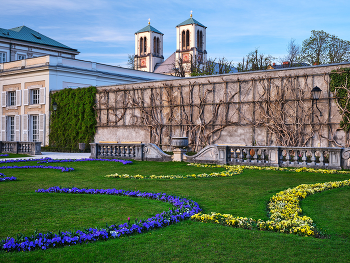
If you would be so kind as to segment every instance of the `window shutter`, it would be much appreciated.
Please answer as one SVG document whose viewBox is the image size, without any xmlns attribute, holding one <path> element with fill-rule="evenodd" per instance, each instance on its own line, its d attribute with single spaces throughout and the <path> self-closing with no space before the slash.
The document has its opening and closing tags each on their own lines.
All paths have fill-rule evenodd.
<svg viewBox="0 0 350 263">
<path fill-rule="evenodd" d="M 45 114 L 39 114 L 39 140 L 43 146 L 44 144 L 45 146 Z"/>
<path fill-rule="evenodd" d="M 6 92 L 2 92 L 1 95 L 2 96 L 1 99 L 2 103 L 2 107 L 6 107 L 6 94 L 7 96 Z"/>
<path fill-rule="evenodd" d="M 46 94 L 46 88 L 44 87 L 42 88 L 40 88 L 39 100 L 39 104 L 45 104 Z"/>
<path fill-rule="evenodd" d="M 28 115 L 22 115 L 22 121 L 23 133 L 22 140 L 24 141 L 28 141 Z"/>
<path fill-rule="evenodd" d="M 29 91 L 28 89 L 24 89 L 23 92 L 23 104 L 25 105 L 29 105 Z"/>
<path fill-rule="evenodd" d="M 6 116 L 2 116 L 1 119 L 1 131 L 2 141 L 7 141 L 6 134 Z"/>
<path fill-rule="evenodd" d="M 20 141 L 21 140 L 20 135 L 20 115 L 15 115 L 15 124 L 14 122 L 15 126 L 14 128 L 15 130 L 15 136 L 14 140 L 16 141 Z"/>
<path fill-rule="evenodd" d="M 16 90 L 16 106 L 21 106 L 21 92 L 22 94 L 21 90 Z"/>
</svg>

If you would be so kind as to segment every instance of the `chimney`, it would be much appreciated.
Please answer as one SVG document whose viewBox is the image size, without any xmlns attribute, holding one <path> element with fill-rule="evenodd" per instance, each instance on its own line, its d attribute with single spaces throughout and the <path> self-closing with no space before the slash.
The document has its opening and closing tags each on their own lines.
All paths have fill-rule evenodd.
<svg viewBox="0 0 350 263">
<path fill-rule="evenodd" d="M 283 62 L 283 68 L 286 68 L 290 66 L 290 62 L 286 61 L 288 62 Z"/>
</svg>

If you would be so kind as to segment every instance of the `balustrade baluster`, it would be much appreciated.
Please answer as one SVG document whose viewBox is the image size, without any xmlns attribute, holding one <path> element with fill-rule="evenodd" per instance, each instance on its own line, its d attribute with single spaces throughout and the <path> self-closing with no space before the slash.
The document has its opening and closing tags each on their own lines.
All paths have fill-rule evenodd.
<svg viewBox="0 0 350 263">
<path fill-rule="evenodd" d="M 307 160 L 306 154 L 307 152 L 308 151 L 304 150 L 300 152 L 302 152 L 302 165 L 306 166 L 307 164 L 306 160 Z"/>
<path fill-rule="evenodd" d="M 287 149 L 286 152 L 286 162 L 285 162 L 288 166 L 291 162 L 290 161 L 291 159 L 290 154 L 290 150 Z"/>
<path fill-rule="evenodd" d="M 320 166 L 324 166 L 324 151 L 320 151 L 320 159 L 319 157 Z"/>
<path fill-rule="evenodd" d="M 253 162 L 252 160 L 253 163 L 257 163 L 258 161 L 258 150 L 256 147 L 254 150 Z"/>
<path fill-rule="evenodd" d="M 316 163 L 315 150 L 311 150 L 311 165 L 316 165 Z"/>
<path fill-rule="evenodd" d="M 247 152 L 246 157 L 247 161 L 246 159 L 247 162 L 251 162 L 251 158 L 252 156 L 250 154 L 250 149 L 246 149 Z"/>
</svg>

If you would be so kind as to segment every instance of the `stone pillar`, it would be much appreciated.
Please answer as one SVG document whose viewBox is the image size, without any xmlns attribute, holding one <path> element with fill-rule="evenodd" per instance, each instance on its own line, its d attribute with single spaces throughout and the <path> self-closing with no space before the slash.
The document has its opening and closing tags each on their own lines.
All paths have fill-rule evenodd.
<svg viewBox="0 0 350 263">
<path fill-rule="evenodd" d="M 227 164 L 228 162 L 228 148 L 230 147 L 226 146 L 218 145 L 217 148 L 218 152 L 216 163 L 221 164 Z"/>
<path fill-rule="evenodd" d="M 97 157 L 97 149 L 98 145 L 95 143 L 90 143 L 90 145 L 91 153 L 90 158 L 96 159 Z"/>
<path fill-rule="evenodd" d="M 174 153 L 173 157 L 173 161 L 180 161 L 180 162 L 184 160 L 183 157 L 184 159 L 184 154 L 188 151 L 184 149 L 182 149 L 176 148 L 178 149 L 174 149 L 173 152 Z"/>
</svg>

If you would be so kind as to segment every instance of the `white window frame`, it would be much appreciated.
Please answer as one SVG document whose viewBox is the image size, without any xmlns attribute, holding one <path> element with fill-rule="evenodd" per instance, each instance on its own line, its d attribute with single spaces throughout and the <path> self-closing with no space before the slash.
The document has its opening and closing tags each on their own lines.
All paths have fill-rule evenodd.
<svg viewBox="0 0 350 263">
<path fill-rule="evenodd" d="M 7 106 L 15 106 L 17 105 L 16 96 L 16 91 L 8 91 L 7 94 Z"/>
<path fill-rule="evenodd" d="M 8 141 L 15 141 L 15 135 L 16 131 L 15 122 L 15 116 L 7 116 L 7 121 L 8 137 Z"/>
<path fill-rule="evenodd" d="M 17 60 L 22 60 L 26 59 L 26 55 L 22 54 L 17 54 Z"/>
<path fill-rule="evenodd" d="M 3 63 L 7 62 L 6 57 L 7 57 L 7 53 L 5 52 L 0 52 L 0 63 Z"/>
<path fill-rule="evenodd" d="M 30 104 L 34 105 L 35 104 L 39 104 L 40 100 L 40 89 L 31 89 L 30 92 Z"/>
<path fill-rule="evenodd" d="M 32 138 L 31 138 L 33 142 L 38 142 L 39 140 L 39 115 L 31 115 L 31 132 Z"/>
</svg>

